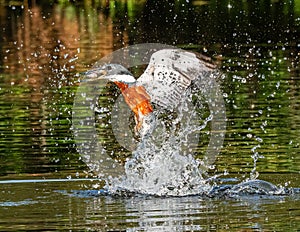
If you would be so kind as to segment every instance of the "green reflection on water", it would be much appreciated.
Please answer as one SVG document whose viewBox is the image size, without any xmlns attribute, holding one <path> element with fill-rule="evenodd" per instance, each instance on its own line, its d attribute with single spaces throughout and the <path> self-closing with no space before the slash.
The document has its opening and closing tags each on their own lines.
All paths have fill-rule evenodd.
<svg viewBox="0 0 300 232">
<path fill-rule="evenodd" d="M 284 60 L 286 56 L 278 56 L 256 61 L 256 67 L 243 71 L 234 72 L 234 74 L 228 73 L 228 79 L 226 82 L 230 88 L 226 101 L 228 102 L 227 113 L 229 121 L 227 130 L 228 138 L 228 152 L 238 150 L 239 160 L 242 166 L 249 163 L 252 166 L 251 158 L 252 148 L 258 145 L 260 146 L 257 150 L 264 158 L 260 159 L 257 170 L 266 172 L 283 171 L 298 171 L 297 150 L 299 146 L 299 131 L 291 128 L 295 127 L 294 119 L 298 117 L 297 111 L 293 110 L 293 105 L 300 100 L 294 95 L 297 88 L 291 80 L 293 74 L 289 71 L 286 64 L 279 64 L 277 60 Z M 241 168 L 236 166 L 236 171 Z M 245 151 L 245 155 L 240 155 Z M 224 90 L 226 93 L 226 86 Z"/>
<path fill-rule="evenodd" d="M 74 87 L 70 87 L 62 88 L 59 92 L 47 90 L 48 93 L 32 93 L 33 89 L 25 85 L 13 85 L 5 87 L 0 96 L 1 108 L 1 121 L 0 125 L 1 129 L 1 140 L 0 156 L 2 161 L 0 165 L 0 172 L 2 175 L 8 173 L 26 173 L 53 172 L 63 169 L 79 169 L 72 166 L 74 164 L 78 167 L 78 156 L 76 153 L 72 138 L 71 127 L 71 117 Z"/>
</svg>

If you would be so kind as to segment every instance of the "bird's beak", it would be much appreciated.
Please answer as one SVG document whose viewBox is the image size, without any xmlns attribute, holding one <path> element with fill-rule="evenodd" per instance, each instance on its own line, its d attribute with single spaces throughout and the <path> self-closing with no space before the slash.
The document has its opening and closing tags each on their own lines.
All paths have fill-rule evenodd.
<svg viewBox="0 0 300 232">
<path fill-rule="evenodd" d="M 83 77 L 80 81 L 81 82 L 87 82 L 94 81 L 102 79 L 107 79 L 107 71 L 102 69 L 94 69 L 81 73 L 82 78 Z"/>
</svg>

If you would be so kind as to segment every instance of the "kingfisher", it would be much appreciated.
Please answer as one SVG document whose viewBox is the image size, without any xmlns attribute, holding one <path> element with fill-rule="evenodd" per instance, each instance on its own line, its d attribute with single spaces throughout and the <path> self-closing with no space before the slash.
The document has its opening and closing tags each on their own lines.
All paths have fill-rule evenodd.
<svg viewBox="0 0 300 232">
<path fill-rule="evenodd" d="M 85 81 L 92 81 L 101 79 L 111 81 L 120 89 L 125 101 L 134 114 L 135 122 L 135 132 L 142 137 L 150 133 L 153 129 L 153 121 L 155 121 L 154 113 L 154 107 L 160 107 L 164 109 L 172 109 L 178 105 L 184 94 L 195 80 L 205 78 L 216 70 L 216 65 L 212 63 L 210 58 L 202 55 L 180 49 L 163 49 L 153 53 L 151 57 L 148 65 L 144 72 L 140 77 L 136 79 L 131 72 L 121 65 L 110 63 L 104 65 L 85 72 L 86 77 Z"/>
</svg>

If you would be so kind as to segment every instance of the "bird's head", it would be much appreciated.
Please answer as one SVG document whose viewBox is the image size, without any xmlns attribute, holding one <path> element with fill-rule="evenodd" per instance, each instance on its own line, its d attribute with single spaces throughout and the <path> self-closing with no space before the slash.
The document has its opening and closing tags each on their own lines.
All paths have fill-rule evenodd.
<svg viewBox="0 0 300 232">
<path fill-rule="evenodd" d="M 100 80 L 108 80 L 113 82 L 117 82 L 127 84 L 127 85 L 134 84 L 136 81 L 132 74 L 124 67 L 122 65 L 116 64 L 105 64 L 105 65 L 90 70 L 84 73 L 84 74 L 86 78 L 82 81 L 85 82 Z"/>
</svg>

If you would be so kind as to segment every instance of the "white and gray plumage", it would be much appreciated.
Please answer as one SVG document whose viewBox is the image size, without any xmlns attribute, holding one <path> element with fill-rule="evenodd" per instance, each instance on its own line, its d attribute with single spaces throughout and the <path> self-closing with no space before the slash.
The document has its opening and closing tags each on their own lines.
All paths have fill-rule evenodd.
<svg viewBox="0 0 300 232">
<path fill-rule="evenodd" d="M 193 81 L 199 79 L 204 78 L 214 72 L 215 68 L 213 64 L 209 63 L 206 57 L 198 56 L 194 53 L 189 52 L 178 49 L 163 49 L 152 54 L 148 66 L 143 74 L 136 80 L 128 70 L 119 64 L 107 64 L 95 69 L 86 72 L 87 80 L 106 79 L 115 83 L 120 89 L 128 106 L 131 108 L 135 115 L 136 123 L 136 130 L 143 135 L 148 129 L 149 125 L 145 125 L 146 118 L 152 117 L 153 108 L 151 103 L 153 103 L 157 106 L 168 109 L 176 107 L 181 99 L 186 90 L 190 87 Z"/>
<path fill-rule="evenodd" d="M 198 56 L 194 53 L 188 52 L 178 49 L 179 50 L 169 49 L 165 49 L 154 53 L 151 58 L 148 66 L 145 71 L 137 81 L 135 85 L 140 85 L 144 87 L 151 98 L 151 101 L 162 107 L 167 108 L 176 107 L 183 94 L 195 79 L 204 77 L 213 72 L 216 67 L 212 64 L 207 62 L 209 58 L 202 56 Z"/>
</svg>

